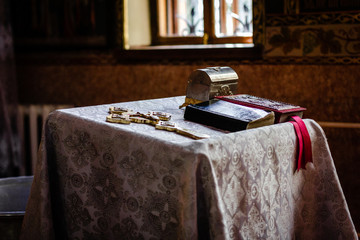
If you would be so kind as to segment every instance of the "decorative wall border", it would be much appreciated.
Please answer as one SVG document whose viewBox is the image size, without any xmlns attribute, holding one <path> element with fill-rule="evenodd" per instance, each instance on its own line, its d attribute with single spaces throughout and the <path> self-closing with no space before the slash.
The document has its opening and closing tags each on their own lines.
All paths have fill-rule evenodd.
<svg viewBox="0 0 360 240">
<path fill-rule="evenodd" d="M 265 58 L 262 60 L 262 64 L 274 64 L 278 65 L 279 64 L 290 65 L 294 64 L 295 65 L 360 65 L 360 56 L 344 56 L 342 57 L 269 57 Z"/>
<path fill-rule="evenodd" d="M 332 25 L 317 25 L 295 26 L 267 27 L 266 33 L 267 37 L 265 48 L 265 56 L 309 56 L 311 57 L 316 56 L 330 57 L 337 56 L 355 56 L 360 55 L 360 24 L 348 24 L 340 25 L 334 24 Z"/>
<path fill-rule="evenodd" d="M 330 12 L 314 13 L 282 14 L 266 15 L 266 36 L 264 57 L 320 57 L 323 59 L 330 56 L 330 60 L 322 60 L 323 65 L 327 62 L 333 62 L 334 57 L 341 60 L 336 62 L 336 64 L 344 64 L 350 59 L 356 59 L 360 54 L 360 11 L 353 11 L 351 12 Z M 349 61 L 353 64 L 358 64 L 351 61 Z M 344 62 L 342 59 L 346 59 Z"/>
<path fill-rule="evenodd" d="M 360 24 L 360 12 L 350 12 L 348 13 L 323 13 L 309 14 L 287 15 L 266 15 L 266 27 L 287 26 L 303 25 L 338 24 Z"/>
</svg>

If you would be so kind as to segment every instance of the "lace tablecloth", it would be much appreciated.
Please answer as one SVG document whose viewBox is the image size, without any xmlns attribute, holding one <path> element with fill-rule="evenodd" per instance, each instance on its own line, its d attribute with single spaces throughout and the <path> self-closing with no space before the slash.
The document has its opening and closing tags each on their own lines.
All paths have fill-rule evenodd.
<svg viewBox="0 0 360 240">
<path fill-rule="evenodd" d="M 337 175 L 324 133 L 317 123 L 312 120 L 305 120 L 312 141 L 313 163 L 308 164 L 306 170 L 296 171 L 296 137 L 292 124 L 286 123 L 232 133 L 228 133 L 183 120 L 184 110 L 178 108 L 184 101 L 184 97 L 167 98 L 78 108 L 55 111 L 49 117 L 45 126 L 33 185 L 27 207 L 22 230 L 22 239 L 253 239 L 358 239 Z M 105 122 L 109 106 L 129 107 L 136 111 L 164 111 L 172 114 L 172 120 L 183 127 L 210 135 L 210 139 L 194 140 L 168 131 L 156 130 L 153 126 L 135 123 L 124 125 Z"/>
</svg>

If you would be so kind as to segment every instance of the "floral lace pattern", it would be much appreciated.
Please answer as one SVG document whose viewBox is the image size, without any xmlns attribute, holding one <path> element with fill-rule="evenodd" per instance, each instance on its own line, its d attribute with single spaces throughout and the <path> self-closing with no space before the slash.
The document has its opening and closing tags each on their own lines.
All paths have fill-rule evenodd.
<svg viewBox="0 0 360 240">
<path fill-rule="evenodd" d="M 70 239 L 197 239 L 205 232 L 212 239 L 357 239 L 356 232 L 349 213 L 323 131 L 313 120 L 305 120 L 312 140 L 314 162 L 307 165 L 307 169 L 296 172 L 296 137 L 292 125 L 287 123 L 232 133 L 227 133 L 183 120 L 183 110 L 177 108 L 185 98 L 175 97 L 117 104 L 116 106 L 130 107 L 137 111 L 164 111 L 172 114 L 172 120 L 183 127 L 210 135 L 211 139 L 195 140 L 170 132 L 156 130 L 152 126 L 140 124 L 123 125 L 107 123 L 105 119 L 109 105 L 102 105 L 56 111 L 49 116 L 43 137 L 34 181 L 22 229 L 22 239 L 31 239 L 34 235 L 41 239 L 54 239 L 59 233 Z"/>
</svg>

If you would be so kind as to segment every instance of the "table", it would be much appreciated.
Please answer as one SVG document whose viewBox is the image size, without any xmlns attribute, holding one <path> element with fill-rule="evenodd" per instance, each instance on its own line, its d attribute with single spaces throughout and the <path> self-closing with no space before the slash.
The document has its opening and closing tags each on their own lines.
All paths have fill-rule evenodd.
<svg viewBox="0 0 360 240">
<path fill-rule="evenodd" d="M 183 109 L 178 109 L 184 100 L 183 96 L 58 110 L 50 114 L 44 128 L 34 180 L 26 210 L 21 239 L 211 239 L 358 239 L 337 175 L 324 132 L 314 120 L 304 119 L 312 141 L 313 163 L 308 164 L 306 170 L 296 171 L 296 137 L 292 124 L 286 123 L 237 132 L 229 133 L 183 120 Z M 159 130 L 150 125 L 138 124 L 124 125 L 104 122 L 110 106 L 128 107 L 138 111 L 163 111 L 172 114 L 172 120 L 183 127 L 210 135 L 209 139 L 195 140 L 170 132 Z"/>
</svg>

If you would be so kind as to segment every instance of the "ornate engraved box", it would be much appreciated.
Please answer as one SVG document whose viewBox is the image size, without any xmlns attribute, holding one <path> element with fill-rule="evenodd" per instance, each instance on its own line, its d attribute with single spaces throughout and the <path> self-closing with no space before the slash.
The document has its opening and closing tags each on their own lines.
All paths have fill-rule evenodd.
<svg viewBox="0 0 360 240">
<path fill-rule="evenodd" d="M 181 107 L 183 107 L 189 104 L 194 104 L 212 99 L 216 96 L 232 95 L 237 94 L 238 76 L 236 72 L 231 68 L 227 66 L 209 67 L 202 69 L 198 69 L 191 73 L 189 77 L 186 93 L 186 97 L 185 102 Z"/>
</svg>

